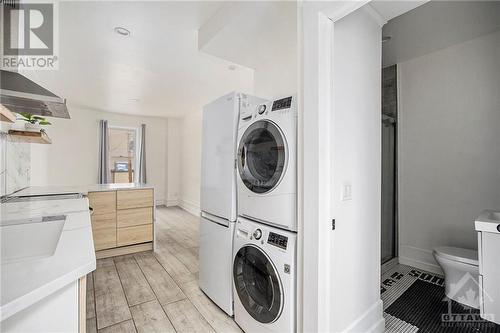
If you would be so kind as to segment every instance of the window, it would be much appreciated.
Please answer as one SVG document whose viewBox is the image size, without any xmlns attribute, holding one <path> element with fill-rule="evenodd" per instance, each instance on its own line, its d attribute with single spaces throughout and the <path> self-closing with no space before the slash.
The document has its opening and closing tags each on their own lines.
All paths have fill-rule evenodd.
<svg viewBox="0 0 500 333">
<path fill-rule="evenodd" d="M 138 129 L 130 128 L 109 126 L 109 165 L 112 183 L 130 183 L 135 181 L 135 176 L 134 172 L 136 168 Z"/>
</svg>

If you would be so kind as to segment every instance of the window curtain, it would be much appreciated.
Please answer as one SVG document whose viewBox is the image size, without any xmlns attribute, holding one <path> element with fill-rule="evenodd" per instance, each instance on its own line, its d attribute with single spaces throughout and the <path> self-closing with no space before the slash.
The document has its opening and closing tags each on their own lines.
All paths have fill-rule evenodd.
<svg viewBox="0 0 500 333">
<path fill-rule="evenodd" d="M 141 126 L 139 154 L 138 165 L 138 177 L 137 179 L 139 183 L 146 183 L 147 180 L 146 175 L 146 147 L 145 149 L 146 141 L 145 139 L 146 135 L 146 126 L 147 125 L 143 124 Z"/>
<path fill-rule="evenodd" d="M 110 179 L 109 162 L 109 141 L 108 122 L 105 120 L 100 120 L 99 127 L 99 154 L 98 177 L 98 184 L 104 184 L 108 183 Z"/>
</svg>

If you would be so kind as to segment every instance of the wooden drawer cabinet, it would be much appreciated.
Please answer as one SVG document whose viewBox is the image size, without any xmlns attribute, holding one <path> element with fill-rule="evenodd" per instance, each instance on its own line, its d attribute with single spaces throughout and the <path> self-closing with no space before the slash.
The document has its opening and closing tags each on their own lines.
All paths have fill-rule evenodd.
<svg viewBox="0 0 500 333">
<path fill-rule="evenodd" d="M 138 225 L 151 224 L 153 220 L 153 207 L 147 207 L 145 208 L 136 208 L 120 210 L 117 211 L 117 226 L 118 228 L 134 226 Z"/>
<path fill-rule="evenodd" d="M 125 190 L 88 192 L 89 205 L 94 210 L 91 218 L 95 250 L 97 251 L 96 256 L 101 258 L 148 250 L 153 248 L 154 193 L 153 189 L 129 189 Z"/>
<path fill-rule="evenodd" d="M 122 228 L 117 228 L 117 246 L 122 246 L 140 243 L 149 242 L 153 240 L 153 228 L 152 224 L 148 224 L 144 225 Z"/>
<path fill-rule="evenodd" d="M 143 207 L 153 207 L 153 189 L 143 189 L 141 190 L 123 190 L 117 191 L 117 201 L 116 208 L 119 209 L 140 208 Z"/>
<path fill-rule="evenodd" d="M 104 192 L 88 192 L 89 205 L 93 208 L 94 213 L 100 214 L 114 212 L 116 211 L 116 202 L 117 196 L 116 191 L 108 191 Z"/>
<path fill-rule="evenodd" d="M 95 251 L 99 250 L 111 248 L 116 247 L 116 212 L 100 213 L 96 213 L 95 210 L 91 218 L 92 224 L 92 228 L 94 243 Z"/>
</svg>

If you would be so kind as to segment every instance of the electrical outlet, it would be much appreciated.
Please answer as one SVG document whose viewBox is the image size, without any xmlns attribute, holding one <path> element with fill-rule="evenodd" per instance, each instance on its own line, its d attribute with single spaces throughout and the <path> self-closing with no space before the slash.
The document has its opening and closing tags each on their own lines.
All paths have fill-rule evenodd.
<svg viewBox="0 0 500 333">
<path fill-rule="evenodd" d="M 346 183 L 342 185 L 341 198 L 342 201 L 347 201 L 352 200 L 352 185 L 348 183 Z"/>
</svg>

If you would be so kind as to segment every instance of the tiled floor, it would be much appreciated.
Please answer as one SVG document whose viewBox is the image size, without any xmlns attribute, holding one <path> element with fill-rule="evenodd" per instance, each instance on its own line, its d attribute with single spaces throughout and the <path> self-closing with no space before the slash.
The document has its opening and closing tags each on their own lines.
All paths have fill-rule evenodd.
<svg viewBox="0 0 500 333">
<path fill-rule="evenodd" d="M 444 280 L 442 276 L 420 270 L 416 268 L 404 265 L 397 265 L 382 275 L 381 296 L 384 306 L 384 316 L 386 320 L 386 333 L 413 333 L 417 332 L 428 333 L 453 333 L 500 332 L 500 326 L 482 319 L 477 309 L 470 308 L 447 298 L 444 292 Z M 473 293 L 469 286 L 464 284 L 464 288 Z"/>
<path fill-rule="evenodd" d="M 97 260 L 97 270 L 88 276 L 87 304 L 87 332 L 231 332 L 241 332 L 237 324 L 200 291 L 198 287 L 198 233 L 199 223 L 198 218 L 178 208 L 157 208 L 156 234 L 158 250 L 154 253 L 147 252 L 119 257 Z"/>
</svg>

